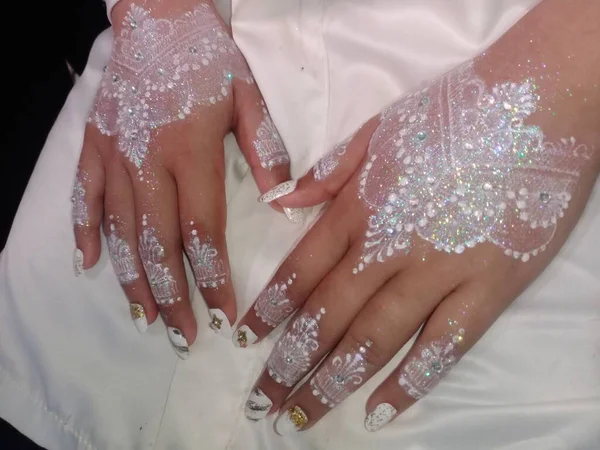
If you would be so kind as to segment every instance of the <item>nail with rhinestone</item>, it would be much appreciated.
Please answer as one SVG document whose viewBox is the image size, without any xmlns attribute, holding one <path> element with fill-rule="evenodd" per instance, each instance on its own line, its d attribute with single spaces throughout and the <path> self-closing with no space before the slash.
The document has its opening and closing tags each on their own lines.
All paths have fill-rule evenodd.
<svg viewBox="0 0 600 450">
<path fill-rule="evenodd" d="M 250 345 L 257 341 L 258 337 L 247 325 L 243 325 L 234 333 L 233 338 L 233 343 L 235 347 L 242 348 L 246 348 Z"/>
<path fill-rule="evenodd" d="M 287 410 L 285 413 L 279 416 L 275 423 L 275 431 L 281 436 L 291 435 L 301 430 L 308 422 L 308 418 L 305 412 L 297 404 Z"/>
<path fill-rule="evenodd" d="M 209 309 L 209 316 L 210 320 L 209 325 L 212 330 L 216 333 L 220 333 L 222 332 L 227 333 L 231 333 L 231 327 L 228 319 L 225 313 L 221 309 L 215 308 L 213 309 Z"/>
</svg>

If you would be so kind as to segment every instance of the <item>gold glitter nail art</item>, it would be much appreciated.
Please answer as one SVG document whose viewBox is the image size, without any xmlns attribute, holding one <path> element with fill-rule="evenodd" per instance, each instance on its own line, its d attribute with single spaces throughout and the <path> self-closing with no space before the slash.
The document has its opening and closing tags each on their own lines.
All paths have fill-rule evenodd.
<svg viewBox="0 0 600 450">
<path fill-rule="evenodd" d="M 296 405 L 288 410 L 289 420 L 295 425 L 298 430 L 304 427 L 308 422 L 308 418 L 306 414 L 299 406 Z"/>
<path fill-rule="evenodd" d="M 238 330 L 237 333 L 237 341 L 240 347 L 245 348 L 247 347 L 247 332 L 242 330 Z"/>
<path fill-rule="evenodd" d="M 145 313 L 144 309 L 141 305 L 137 304 L 130 304 L 130 313 L 133 320 L 135 320 L 143 318 L 146 316 Z"/>
</svg>

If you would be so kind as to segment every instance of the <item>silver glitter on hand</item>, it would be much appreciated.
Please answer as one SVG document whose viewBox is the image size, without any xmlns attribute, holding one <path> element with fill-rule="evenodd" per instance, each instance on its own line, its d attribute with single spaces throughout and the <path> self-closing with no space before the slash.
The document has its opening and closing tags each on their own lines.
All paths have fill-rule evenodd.
<svg viewBox="0 0 600 450">
<path fill-rule="evenodd" d="M 368 159 L 360 175 L 359 196 L 373 211 L 368 221 L 362 258 L 353 271 L 357 274 L 374 261 L 382 262 L 400 252 L 410 252 L 413 232 L 433 245 L 436 250 L 460 254 L 479 243 L 489 242 L 499 247 L 509 256 L 525 261 L 543 251 L 554 236 L 557 222 L 567 208 L 581 168 L 586 162 L 587 147 L 578 144 L 573 137 L 550 143 L 540 127 L 523 123 L 537 109 L 538 97 L 532 80 L 526 80 L 519 84 L 508 82 L 496 85 L 490 90 L 476 73 L 472 61 L 446 75 L 426 88 L 409 95 L 386 110 L 370 144 Z"/>
<path fill-rule="evenodd" d="M 103 134 L 118 136 L 119 149 L 129 161 L 139 168 L 145 159 L 153 130 L 166 124 L 187 118 L 197 105 L 210 105 L 221 101 L 230 95 L 232 81 L 235 76 L 251 84 L 253 80 L 241 53 L 216 16 L 212 8 L 206 4 L 201 4 L 174 20 L 152 17 L 151 12 L 132 3 L 123 24 L 121 34 L 115 38 L 110 62 L 104 74 L 93 111 L 88 121 L 96 125 Z"/>
</svg>

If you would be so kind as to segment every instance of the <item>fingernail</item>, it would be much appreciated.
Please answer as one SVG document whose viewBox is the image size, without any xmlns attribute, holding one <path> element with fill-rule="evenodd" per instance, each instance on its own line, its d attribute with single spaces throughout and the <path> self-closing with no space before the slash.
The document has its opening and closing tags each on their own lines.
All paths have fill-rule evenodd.
<svg viewBox="0 0 600 450">
<path fill-rule="evenodd" d="M 397 411 L 391 404 L 387 403 L 380 403 L 365 419 L 364 425 L 368 432 L 375 432 L 379 430 L 393 419 L 397 412 Z"/>
<path fill-rule="evenodd" d="M 257 341 L 258 337 L 247 325 L 243 325 L 234 333 L 233 338 L 233 343 L 235 347 L 245 348 L 250 345 Z"/>
<path fill-rule="evenodd" d="M 296 189 L 297 185 L 297 180 L 289 180 L 278 185 L 273 188 L 257 199 L 261 202 L 265 203 L 269 203 L 277 199 L 290 194 Z"/>
<path fill-rule="evenodd" d="M 291 435 L 301 430 L 308 422 L 308 418 L 304 411 L 297 405 L 287 410 L 284 414 L 283 414 L 278 417 L 275 423 L 275 431 L 281 436 Z"/>
<path fill-rule="evenodd" d="M 82 274 L 84 270 L 83 265 L 84 255 L 82 251 L 80 249 L 76 248 L 73 255 L 73 264 L 74 272 L 76 277 Z"/>
<path fill-rule="evenodd" d="M 304 210 L 305 209 L 297 208 L 283 208 L 285 214 L 288 219 L 288 220 L 294 224 L 300 225 L 304 223 L 306 216 Z"/>
<path fill-rule="evenodd" d="M 225 313 L 222 310 L 214 308 L 216 309 L 209 309 L 209 314 L 210 320 L 209 325 L 212 330 L 216 333 L 225 332 L 231 332 L 231 326 L 227 317 Z"/>
<path fill-rule="evenodd" d="M 245 414 L 248 419 L 253 421 L 257 421 L 263 419 L 268 413 L 273 405 L 272 401 L 264 393 L 260 388 L 254 388 L 251 393 L 246 403 L 245 408 Z"/>
<path fill-rule="evenodd" d="M 130 303 L 130 313 L 133 320 L 136 328 L 140 334 L 145 333 L 148 327 L 148 325 L 146 316 L 145 311 L 142 305 L 134 303 Z"/>
<path fill-rule="evenodd" d="M 187 341 L 184 336 L 182 332 L 178 329 L 173 327 L 168 327 L 168 336 L 171 343 L 175 351 L 180 358 L 185 360 L 189 358 L 189 347 Z"/>
</svg>

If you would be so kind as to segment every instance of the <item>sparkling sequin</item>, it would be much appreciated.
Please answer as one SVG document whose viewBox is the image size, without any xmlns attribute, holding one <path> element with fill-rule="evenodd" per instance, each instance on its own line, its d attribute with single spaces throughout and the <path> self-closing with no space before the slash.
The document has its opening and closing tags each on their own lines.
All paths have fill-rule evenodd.
<svg viewBox="0 0 600 450">
<path fill-rule="evenodd" d="M 288 317 L 295 310 L 288 296 L 288 287 L 292 285 L 297 276 L 295 272 L 286 282 L 276 283 L 270 286 L 261 293 L 254 306 L 256 316 L 271 327 L 275 327 Z"/>
<path fill-rule="evenodd" d="M 386 110 L 370 144 L 368 159 L 360 175 L 358 196 L 375 211 L 369 218 L 361 260 L 353 270 L 356 274 L 374 261 L 382 262 L 400 252 L 410 252 L 413 231 L 440 251 L 461 253 L 479 243 L 490 242 L 503 249 L 506 254 L 524 261 L 544 250 L 554 235 L 557 221 L 567 208 L 581 168 L 589 157 L 586 146 L 578 144 L 574 138 L 550 142 L 539 127 L 523 123 L 537 109 L 538 95 L 531 79 L 518 84 L 509 82 L 499 84 L 489 90 L 483 80 L 476 75 L 473 63 L 468 63 L 421 90 L 406 97 Z"/>
</svg>

